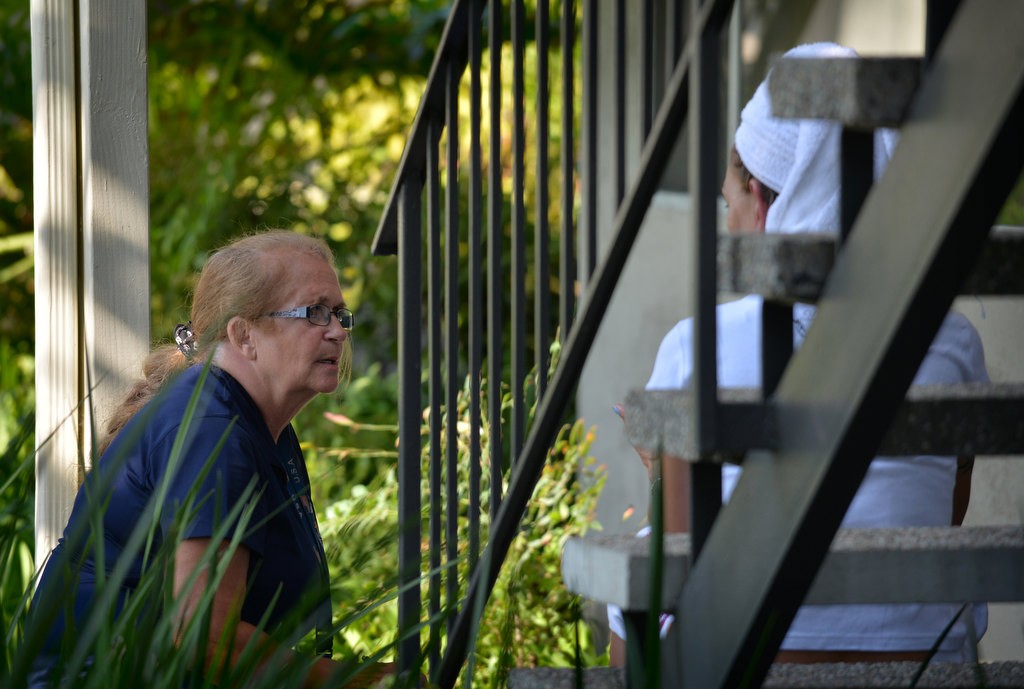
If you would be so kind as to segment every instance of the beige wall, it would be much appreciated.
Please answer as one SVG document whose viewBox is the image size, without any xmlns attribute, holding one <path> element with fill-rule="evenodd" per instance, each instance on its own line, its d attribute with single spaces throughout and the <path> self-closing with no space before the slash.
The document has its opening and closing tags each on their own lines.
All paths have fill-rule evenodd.
<svg viewBox="0 0 1024 689">
<path fill-rule="evenodd" d="M 596 513 L 606 533 L 635 532 L 647 510 L 647 476 L 623 434 L 621 421 L 612 414 L 611 406 L 647 382 L 660 339 L 678 320 L 691 314 L 691 295 L 688 250 L 692 231 L 688 196 L 664 192 L 657 196 L 630 258 L 586 366 L 577 397 L 580 416 L 597 429 L 593 453 L 607 468 L 608 478 Z M 812 12 L 801 41 L 838 40 L 865 54 L 919 54 L 923 51 L 924 0 L 821 0 Z M 1024 361 L 1019 355 L 1018 334 L 1024 332 L 1024 301 L 1003 299 L 961 299 L 957 305 L 977 326 L 984 342 L 990 375 L 995 381 L 1024 381 Z M 1024 465 L 1017 459 L 981 459 L 977 464 L 968 524 L 1024 524 Z M 981 646 L 982 657 L 991 660 L 1024 659 L 1024 605 L 992 605 L 990 626 Z M 599 234 L 604 247 L 610 240 L 612 213 L 611 174 L 602 174 L 598 213 Z M 600 73 L 611 76 L 610 55 L 603 55 Z M 604 88 L 603 113 L 611 112 L 608 88 Z M 609 17 L 605 13 L 602 30 L 610 35 Z M 611 166 L 607 151 L 603 152 L 602 166 Z M 637 56 L 632 52 L 627 62 L 635 68 Z M 630 155 L 638 155 L 638 144 L 634 144 Z"/>
</svg>

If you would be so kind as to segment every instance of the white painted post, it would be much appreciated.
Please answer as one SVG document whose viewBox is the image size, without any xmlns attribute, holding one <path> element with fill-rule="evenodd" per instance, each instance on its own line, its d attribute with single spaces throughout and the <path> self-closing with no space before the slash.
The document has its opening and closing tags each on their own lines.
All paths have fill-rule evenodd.
<svg viewBox="0 0 1024 689">
<path fill-rule="evenodd" d="M 36 565 L 40 567 L 60 536 L 93 447 L 92 426 L 101 430 L 111 409 L 138 371 L 149 342 L 148 205 L 148 169 L 145 0 L 31 0 L 34 144 L 37 444 L 36 475 Z"/>
<path fill-rule="evenodd" d="M 140 373 L 141 363 L 149 351 L 148 153 L 146 0 L 82 0 L 80 7 L 82 184 L 85 385 L 91 392 L 83 446 L 90 449 L 99 438 L 90 438 L 94 429 L 100 438 L 110 413 Z M 88 463 L 92 451 L 84 453 Z"/>
<path fill-rule="evenodd" d="M 80 446 L 80 416 L 78 404 L 81 399 L 79 348 L 79 227 L 78 144 L 76 124 L 76 66 L 73 0 L 31 0 L 33 107 L 33 173 L 35 226 L 36 426 L 36 562 L 40 567 L 61 533 L 78 485 Z"/>
</svg>

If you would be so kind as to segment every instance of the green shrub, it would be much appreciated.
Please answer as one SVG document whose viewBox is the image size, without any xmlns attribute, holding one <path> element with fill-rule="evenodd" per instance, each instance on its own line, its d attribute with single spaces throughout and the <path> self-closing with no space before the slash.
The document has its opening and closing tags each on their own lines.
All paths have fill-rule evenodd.
<svg viewBox="0 0 1024 689">
<path fill-rule="evenodd" d="M 593 514 L 604 478 L 589 450 L 594 435 L 579 421 L 561 428 L 487 606 L 476 638 L 473 683 L 477 686 L 504 686 L 509 667 L 594 665 L 606 662 L 603 649 L 596 649 L 590 629 L 579 622 L 578 601 L 561 583 L 561 551 L 566 539 L 598 527 Z M 397 565 L 397 466 L 394 450 L 383 456 L 375 452 L 373 460 L 380 469 L 370 481 L 342 490 L 321 485 L 319 490 L 346 495 L 325 506 L 321 528 L 331 567 L 335 605 L 340 610 L 363 610 L 395 592 Z M 469 509 L 467 490 L 469 483 L 469 390 L 464 386 L 458 397 L 459 560 L 455 570 L 460 598 L 466 594 Z M 393 599 L 343 628 L 344 643 L 358 654 L 367 653 L 383 640 L 394 641 L 397 625 L 397 603 Z M 481 542 L 486 543 L 489 524 L 489 485 L 488 446 L 490 430 L 485 421 L 481 434 Z M 331 477 L 332 451 L 311 451 L 311 473 Z M 429 481 L 428 428 L 424 414 L 421 492 L 426 495 Z M 429 533 L 429 504 L 423 504 L 422 525 L 424 539 Z M 528 414 L 528 423 L 536 412 L 535 389 L 528 385 L 527 399 L 533 401 Z M 428 580 L 422 581 L 423 619 L 427 619 Z M 506 393 L 502 402 L 507 413 L 512 402 Z M 576 633 L 580 633 L 580 654 L 577 658 Z M 426 569 L 429 556 L 424 545 L 423 560 Z M 383 433 L 392 446 L 394 435 Z M 422 639 L 426 645 L 430 635 L 424 632 Z M 502 493 L 509 487 L 506 476 Z M 443 583 L 450 571 L 442 573 Z"/>
<path fill-rule="evenodd" d="M 295 630 L 305 628 L 301 618 L 310 613 L 309 605 L 286 616 L 286 621 L 270 632 L 277 648 L 269 648 L 257 637 L 243 649 L 240 660 L 225 668 L 198 669 L 192 661 L 206 646 L 214 593 L 229 559 L 249 529 L 259 526 L 251 522 L 253 502 L 243 498 L 224 519 L 195 572 L 208 567 L 210 580 L 204 587 L 188 624 L 179 627 L 177 610 L 185 598 L 173 599 L 173 560 L 183 537 L 181 527 L 188 522 L 195 508 L 195 494 L 176 510 L 174 525 L 157 539 L 158 513 L 165 509 L 163 487 L 156 488 L 123 547 L 123 556 L 111 568 L 103 567 L 103 513 L 115 471 L 91 474 L 89 485 L 95 499 L 90 501 L 91 511 L 66 534 L 67 552 L 90 551 L 98 565 L 93 610 L 65 635 L 53 663 L 64 687 L 162 687 L 205 686 L 289 689 L 301 687 L 313 655 L 285 654 L 284 649 L 306 646 Z M 0 670 L 0 687 L 24 687 L 30 662 L 42 652 L 45 640 L 57 619 L 70 613 L 78 578 L 74 566 L 54 571 L 53 589 L 48 589 L 30 606 L 32 566 L 30 554 L 25 578 L 3 588 L 5 652 Z M 30 487 L 34 457 L 29 444 L 14 442 L 2 456 L 5 468 L 16 457 L 19 469 L 2 488 L 6 492 L 16 477 Z M 0 529 L 0 554 L 21 553 L 25 530 Z M 129 573 L 133 557 L 145 556 L 143 574 L 119 609 L 119 597 Z M 197 399 L 195 395 L 179 429 L 179 439 L 187 436 Z M 347 664 L 343 672 L 356 672 L 362 661 Z M 181 450 L 178 446 L 167 461 L 174 466 Z M 5 577 L 14 568 L 5 563 Z M 169 470 L 163 480 L 169 481 L 174 472 Z M 249 496 L 254 496 L 255 485 L 249 487 Z M 107 457 L 108 462 L 117 463 L 117 457 Z M 26 535 L 32 536 L 30 523 Z"/>
<path fill-rule="evenodd" d="M 34 572 L 33 546 L 34 542 L 34 455 L 32 451 L 34 440 L 34 361 L 25 344 L 19 347 L 0 339 L 0 627 L 7 635 L 4 654 L 0 660 L 0 676 L 13 660 L 12 643 L 20 639 L 22 631 L 19 610 L 24 592 L 29 585 Z"/>
<path fill-rule="evenodd" d="M 602 662 L 588 629 L 579 624 L 577 601 L 561 584 L 560 557 L 565 539 L 596 527 L 593 514 L 603 479 L 588 452 L 593 435 L 580 422 L 562 427 L 488 605 L 476 639 L 473 677 L 478 686 L 502 686 L 510 666 L 593 664 Z M 397 561 L 397 483 L 393 425 L 359 424 L 334 415 L 332 427 L 341 431 L 341 447 L 316 447 L 308 451 L 315 492 L 338 497 L 320 503 L 322 532 L 331 567 L 336 630 L 335 656 L 356 662 L 365 657 L 391 659 L 397 626 L 396 583 Z M 202 641 L 201 626 L 195 623 L 177 643 L 169 614 L 155 615 L 154 610 L 174 610 L 165 575 L 180 536 L 167 535 L 128 606 L 115 616 L 112 595 L 68 645 L 63 657 L 75 678 L 69 686 L 95 687 L 150 686 L 180 687 L 184 681 L 204 682 L 202 673 L 190 675 L 190 656 Z M 26 615 L 32 572 L 32 467 L 31 418 L 8 430 L 9 444 L 0 459 L 8 481 L 0 487 L 6 499 L 0 517 L 0 556 L 5 578 L 0 580 L 5 648 L 0 684 L 14 687 L 24 683 L 25 661 L 37 654 L 51 615 L 62 613 L 59 603 Z M 257 679 L 253 662 L 248 661 L 219 679 L 222 686 L 291 687 L 300 685 L 302 668 L 277 656 Z M 352 407 L 370 415 L 387 416 L 395 408 L 386 400 L 393 386 L 374 387 L 358 380 Z M 459 490 L 468 485 L 468 389 L 459 396 Z M 489 505 L 488 430 L 482 429 L 481 541 L 487 543 Z M 457 577 L 459 596 L 466 595 L 468 540 L 459 540 L 459 559 L 450 572 Z M 134 549 L 151 542 L 156 521 L 143 518 L 135 531 Z M 368 480 L 341 486 L 354 472 L 338 463 L 366 461 Z M 460 534 L 467 532 L 468 496 L 460 493 Z M 110 657 L 116 653 L 118 663 L 97 663 L 79 677 L 88 658 Z M 125 574 L 116 572 L 103 584 L 114 591 Z M 303 649 L 308 641 L 285 636 L 280 641 Z M 197 620 L 207 615 L 212 598 L 205 596 Z M 429 476 L 424 442 L 423 489 Z M 423 579 L 423 600 L 426 605 L 429 583 Z M 507 413 L 511 403 L 507 393 L 503 402 Z M 420 635 L 425 644 L 430 637 L 425 628 Z M 313 434 L 331 435 L 322 427 Z M 425 505 L 422 527 L 428 528 Z M 206 556 L 214 564 L 216 553 Z"/>
</svg>

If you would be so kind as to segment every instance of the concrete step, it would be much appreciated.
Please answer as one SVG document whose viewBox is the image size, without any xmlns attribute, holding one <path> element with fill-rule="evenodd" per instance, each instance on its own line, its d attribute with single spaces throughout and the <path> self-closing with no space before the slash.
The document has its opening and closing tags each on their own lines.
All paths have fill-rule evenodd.
<svg viewBox="0 0 1024 689">
<path fill-rule="evenodd" d="M 869 130 L 881 127 L 897 127 L 901 125 L 920 82 L 921 72 L 921 58 L 899 57 L 864 57 L 860 59 L 828 58 L 783 58 L 774 63 L 768 85 L 776 117 L 825 119 L 839 121 L 846 127 Z"/>
<path fill-rule="evenodd" d="M 509 673 L 507 689 L 576 689 L 576 668 L 543 668 L 512 668 Z M 582 669 L 584 689 L 626 689 L 624 669 L 619 668 L 595 667 Z"/>
<path fill-rule="evenodd" d="M 840 529 L 806 599 L 808 604 L 985 601 L 1024 601 L 1024 526 L 991 527 L 868 529 Z M 628 611 L 647 610 L 650 578 L 649 539 L 625 535 L 598 535 L 569 539 L 563 551 L 562 566 L 563 581 L 570 591 L 595 601 L 614 604 Z M 690 570 L 690 540 L 687 534 L 669 534 L 665 538 L 661 609 L 670 611 L 678 601 Z"/>
<path fill-rule="evenodd" d="M 718 245 L 718 288 L 723 293 L 758 294 L 770 300 L 784 302 L 816 302 L 835 260 L 835 237 L 819 234 L 720 235 Z M 1024 295 L 1024 227 L 996 226 L 991 231 L 988 242 L 973 270 L 959 292 L 966 295 Z"/>
<path fill-rule="evenodd" d="M 940 455 L 972 454 L 981 456 L 1024 453 L 1024 383 L 969 383 L 949 386 L 912 386 L 877 454 L 883 455 L 935 454 Z M 699 456 L 692 424 L 692 398 L 688 390 L 644 390 L 628 393 L 626 400 L 627 418 L 626 435 L 632 445 L 690 460 Z M 779 449 L 775 416 L 777 411 L 771 401 L 763 402 L 759 389 L 728 388 L 719 390 L 718 440 L 716 451 L 708 459 L 740 464 L 746 451 L 756 449 L 772 450 Z"/>
<path fill-rule="evenodd" d="M 763 685 L 764 689 L 886 689 L 910 687 L 919 665 L 911 662 L 896 663 L 855 663 L 800 665 L 794 664 L 777 664 L 772 666 Z M 1024 686 L 1024 662 L 994 662 L 969 665 L 937 663 L 928 666 L 916 685 L 920 689 L 975 689 L 982 686 L 991 689 L 1018 689 Z M 575 669 L 571 668 L 515 668 L 510 671 L 508 685 L 509 689 L 576 689 Z M 617 668 L 585 668 L 583 674 L 585 689 L 625 689 L 625 672 Z"/>
</svg>

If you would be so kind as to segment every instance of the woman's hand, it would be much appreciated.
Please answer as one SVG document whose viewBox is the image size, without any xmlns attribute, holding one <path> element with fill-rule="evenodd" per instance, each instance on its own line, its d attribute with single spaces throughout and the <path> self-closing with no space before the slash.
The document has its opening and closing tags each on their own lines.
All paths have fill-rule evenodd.
<svg viewBox="0 0 1024 689">
<path fill-rule="evenodd" d="M 690 517 L 689 513 L 690 497 L 690 468 L 688 462 L 680 458 L 662 454 L 657 467 L 650 450 L 634 446 L 648 474 L 649 479 L 652 483 L 658 477 L 663 478 L 665 530 L 668 533 L 684 533 L 689 531 Z M 624 405 L 614 403 L 613 410 L 625 423 L 626 417 Z"/>
<path fill-rule="evenodd" d="M 253 638 L 267 649 L 268 656 L 274 652 L 275 644 L 254 626 L 238 618 L 246 588 L 250 551 L 244 546 L 238 546 L 232 554 L 214 595 L 210 619 L 209 645 L 205 650 L 207 667 L 218 667 L 224 663 L 233 664 Z M 210 561 L 206 555 L 212 544 L 208 537 L 183 540 L 175 552 L 174 581 L 175 596 L 182 602 L 177 611 L 179 630 L 192 619 L 208 586 Z M 344 686 L 348 689 L 369 689 L 395 675 L 395 663 L 375 663 L 363 669 Z M 312 666 L 303 686 L 309 689 L 337 686 L 338 663 L 321 657 Z M 234 643 L 222 644 L 224 634 L 234 633 Z M 218 545 L 218 557 L 223 556 L 228 544 L 224 542 Z M 195 574 L 195 582 L 188 584 Z"/>
<path fill-rule="evenodd" d="M 345 685 L 346 689 L 370 689 L 378 686 L 381 682 L 394 676 L 397 670 L 395 662 L 386 662 L 384 663 L 375 663 L 363 669 L 351 680 Z"/>
<path fill-rule="evenodd" d="M 635 449 L 648 474 L 649 480 L 653 481 L 655 477 L 652 458 L 650 451 L 634 446 Z M 613 412 L 622 419 L 625 424 L 626 421 L 625 407 L 621 404 L 613 404 Z"/>
</svg>

